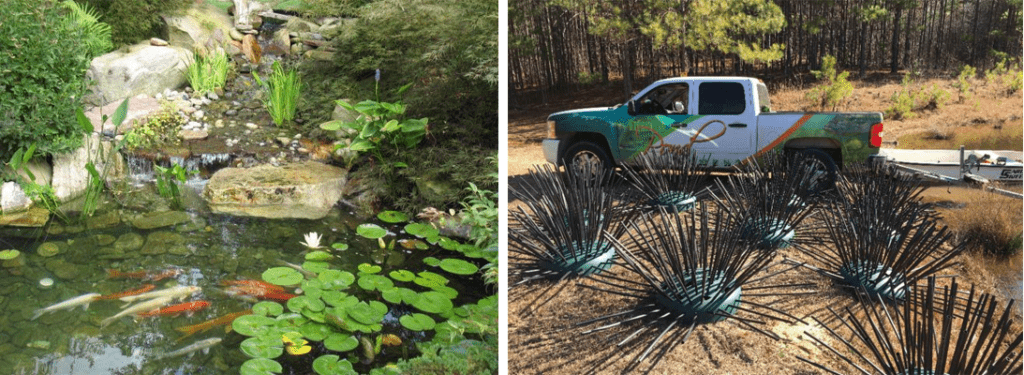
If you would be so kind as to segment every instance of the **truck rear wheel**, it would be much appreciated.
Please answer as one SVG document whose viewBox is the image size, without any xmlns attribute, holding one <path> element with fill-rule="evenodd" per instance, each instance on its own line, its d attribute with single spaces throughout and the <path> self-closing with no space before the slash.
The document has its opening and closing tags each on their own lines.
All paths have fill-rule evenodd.
<svg viewBox="0 0 1024 375">
<path fill-rule="evenodd" d="M 826 153 L 819 149 L 813 148 L 796 150 L 793 160 L 798 166 L 810 168 L 813 172 L 811 178 L 808 182 L 806 188 L 808 193 L 815 195 L 834 190 L 837 176 L 837 166 L 833 159 Z"/>
<path fill-rule="evenodd" d="M 614 166 L 611 158 L 607 151 L 601 146 L 591 141 L 582 140 L 574 143 L 569 146 L 562 155 L 561 163 L 568 168 L 573 168 L 579 170 L 583 169 L 585 165 L 590 165 L 592 169 L 593 167 L 601 166 L 605 171 L 611 170 Z"/>
</svg>

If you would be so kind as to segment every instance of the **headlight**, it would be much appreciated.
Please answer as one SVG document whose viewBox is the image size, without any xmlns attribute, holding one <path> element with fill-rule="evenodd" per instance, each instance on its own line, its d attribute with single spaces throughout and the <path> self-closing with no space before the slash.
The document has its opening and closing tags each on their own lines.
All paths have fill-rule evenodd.
<svg viewBox="0 0 1024 375">
<path fill-rule="evenodd" d="M 556 127 L 555 122 L 549 119 L 548 121 L 547 119 L 547 138 L 550 139 L 556 139 Z"/>
</svg>

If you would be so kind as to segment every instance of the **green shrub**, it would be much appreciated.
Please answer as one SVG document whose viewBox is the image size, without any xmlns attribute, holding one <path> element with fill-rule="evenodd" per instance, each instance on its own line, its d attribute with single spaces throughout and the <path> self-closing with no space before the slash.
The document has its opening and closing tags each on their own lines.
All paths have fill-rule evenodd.
<svg viewBox="0 0 1024 375">
<path fill-rule="evenodd" d="M 942 108 L 947 101 L 950 95 L 947 91 L 938 88 L 936 84 L 933 84 L 930 91 L 923 91 L 919 93 L 920 99 L 917 101 L 925 103 L 923 109 L 937 110 Z"/>
<path fill-rule="evenodd" d="M 957 77 L 957 82 L 953 85 L 959 90 L 960 96 L 960 102 L 969 97 L 971 88 L 971 80 L 975 78 L 977 74 L 976 68 L 969 65 L 964 65 L 961 69 Z"/>
<path fill-rule="evenodd" d="M 113 47 L 111 39 L 111 29 L 110 25 L 99 21 L 99 16 L 95 10 L 86 4 L 79 5 L 71 0 L 64 0 L 60 5 L 69 12 L 66 19 L 71 25 L 70 26 L 79 28 L 83 34 L 83 41 L 88 48 L 90 56 L 95 57 L 110 51 Z"/>
<path fill-rule="evenodd" d="M 197 54 L 187 67 L 187 73 L 186 78 L 198 96 L 199 95 L 214 91 L 218 88 L 223 88 L 226 82 L 228 73 L 230 68 L 230 64 L 226 54 L 218 51 L 205 56 L 201 54 Z"/>
<path fill-rule="evenodd" d="M 298 101 L 302 90 L 302 82 L 295 71 L 289 71 L 285 73 L 279 62 L 275 61 L 272 66 L 272 72 L 267 81 L 263 81 L 254 71 L 253 75 L 257 82 L 266 88 L 268 93 L 268 99 L 264 100 L 264 105 L 277 125 L 281 126 L 294 119 Z"/>
<path fill-rule="evenodd" d="M 836 57 L 828 55 L 823 58 L 821 70 L 812 72 L 815 77 L 823 82 L 821 85 L 814 88 L 806 94 L 807 99 L 811 101 L 813 105 L 824 110 L 827 109 L 834 111 L 843 101 L 852 95 L 853 88 L 847 79 L 849 72 L 837 73 L 836 66 Z"/>
<path fill-rule="evenodd" d="M 192 0 L 77 0 L 81 3 L 87 3 L 96 9 L 105 20 L 116 20 L 116 22 L 110 22 L 112 42 L 116 45 L 125 45 L 134 44 L 152 37 L 166 37 L 161 30 L 165 27 L 160 15 L 176 14 L 190 7 L 196 2 Z"/>
<path fill-rule="evenodd" d="M 426 133 L 428 118 L 414 119 L 405 118 L 406 106 L 400 101 L 391 103 L 368 100 L 352 105 L 342 100 L 338 100 L 336 104 L 348 110 L 360 113 L 353 122 L 332 121 L 320 125 L 323 130 L 334 131 L 344 128 L 350 129 L 358 134 L 348 147 L 353 151 L 372 153 L 378 161 L 387 164 L 391 162 L 391 156 L 399 152 L 416 147 Z M 406 165 L 402 163 L 396 166 Z M 404 91 L 405 87 L 399 90 Z"/>
<path fill-rule="evenodd" d="M 37 154 L 46 155 L 69 151 L 79 146 L 82 141 L 82 131 L 77 127 L 74 115 L 75 108 L 81 106 L 81 99 L 86 92 L 84 74 L 90 61 L 88 46 L 83 41 L 83 30 L 71 25 L 52 2 L 31 0 L 5 0 L 0 16 L 0 72 L 0 132 L 0 160 L 9 160 L 16 150 L 37 144 Z"/>
<path fill-rule="evenodd" d="M 143 149 L 151 149 L 179 143 L 179 130 L 185 123 L 185 118 L 180 115 L 176 106 L 170 102 L 164 100 L 159 111 L 148 116 L 144 119 L 136 122 L 125 135 L 123 147 L 130 150 Z"/>
<path fill-rule="evenodd" d="M 915 104 L 915 98 L 908 88 L 904 88 L 893 94 L 892 99 L 894 103 L 893 106 L 886 110 L 886 117 L 897 120 L 914 118 L 916 115 L 913 111 Z"/>
<path fill-rule="evenodd" d="M 1011 95 L 1021 90 L 1024 83 L 1024 73 L 1018 68 L 1014 72 L 1010 72 L 1004 76 L 1004 84 L 1006 88 L 1007 95 Z"/>
</svg>

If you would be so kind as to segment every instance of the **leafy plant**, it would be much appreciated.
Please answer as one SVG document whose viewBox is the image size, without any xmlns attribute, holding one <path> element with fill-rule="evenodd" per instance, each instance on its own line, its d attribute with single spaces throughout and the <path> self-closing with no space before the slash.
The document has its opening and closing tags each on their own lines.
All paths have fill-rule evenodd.
<svg viewBox="0 0 1024 375">
<path fill-rule="evenodd" d="M 180 208 L 182 206 L 180 198 L 180 193 L 178 184 L 186 182 L 189 175 L 196 174 L 199 172 L 187 170 L 180 165 L 175 163 L 169 168 L 162 167 L 154 163 L 153 167 L 155 172 L 156 185 L 159 195 L 172 201 L 172 207 Z"/>
<path fill-rule="evenodd" d="M 90 178 L 86 188 L 81 218 L 89 217 L 95 212 L 104 187 L 108 170 L 111 164 L 107 158 L 106 147 L 101 144 L 98 148 L 97 161 L 102 161 L 103 171 L 98 170 L 93 160 L 88 161 L 85 166 Z M 127 115 L 128 97 L 115 109 L 111 119 L 115 128 L 114 132 L 116 135 Z M 84 114 L 83 110 L 80 106 L 76 111 L 77 124 L 83 132 L 91 135 L 94 131 L 94 126 Z M 127 139 L 123 139 L 113 145 L 109 151 L 111 155 L 117 155 L 124 145 Z M 100 126 L 107 121 L 108 117 L 103 114 Z M 87 149 L 92 149 L 92 145 L 87 143 Z M 90 143 L 93 137 L 88 137 Z"/>
<path fill-rule="evenodd" d="M 806 98 L 816 106 L 823 109 L 827 108 L 834 111 L 842 102 L 852 94 L 853 88 L 847 78 L 850 72 L 837 73 L 836 64 L 836 58 L 831 55 L 826 55 L 823 59 L 821 70 L 811 72 L 818 79 L 823 81 L 821 85 L 814 88 L 806 94 Z"/>
<path fill-rule="evenodd" d="M 118 20 L 111 23 L 111 38 L 114 44 L 119 45 L 133 44 L 152 37 L 161 35 L 161 28 L 165 27 L 160 15 L 177 14 L 193 5 L 196 1 L 188 0 L 81 0 L 78 2 L 91 4 L 102 17 L 107 20 Z"/>
<path fill-rule="evenodd" d="M 223 88 L 226 82 L 228 72 L 230 68 L 228 57 L 225 53 L 219 51 L 206 54 L 197 53 L 188 66 L 186 78 L 198 96 L 199 95 L 213 91 L 219 88 Z"/>
<path fill-rule="evenodd" d="M 957 82 L 953 85 L 959 90 L 960 96 L 959 102 L 963 102 L 965 98 L 969 97 L 971 88 L 971 81 L 977 74 L 976 68 L 969 65 L 964 65 L 961 69 L 957 77 Z"/>
<path fill-rule="evenodd" d="M 72 0 L 64 0 L 60 6 L 69 12 L 68 16 L 65 19 L 69 27 L 81 29 L 83 36 L 83 41 L 87 47 L 90 57 L 98 56 L 109 51 L 113 48 L 113 44 L 111 40 L 111 29 L 110 25 L 99 21 L 99 16 L 95 9 L 86 4 L 80 5 Z"/>
<path fill-rule="evenodd" d="M 265 87 L 268 91 L 269 97 L 263 102 L 276 125 L 281 126 L 287 122 L 291 122 L 295 118 L 296 106 L 301 95 L 302 85 L 301 80 L 298 76 L 295 71 L 291 71 L 285 72 L 278 61 L 275 61 L 272 66 L 272 71 L 268 81 L 264 81 L 254 71 L 253 76 L 259 84 Z"/>
<path fill-rule="evenodd" d="M 893 94 L 892 99 L 894 103 L 893 106 L 886 110 L 886 116 L 896 120 L 913 118 L 917 114 L 913 113 L 916 103 L 916 98 L 910 87 L 912 80 L 909 74 L 903 77 L 901 90 Z"/>
<path fill-rule="evenodd" d="M 352 150 L 359 152 L 371 152 L 377 160 L 386 163 L 390 159 L 384 155 L 391 155 L 398 151 L 415 147 L 422 139 L 427 131 L 428 118 L 414 119 L 405 119 L 406 107 L 401 101 L 391 103 L 368 100 L 352 105 L 342 100 L 338 100 L 336 104 L 348 110 L 360 113 L 353 122 L 331 121 L 320 125 L 323 130 L 334 131 L 344 128 L 351 129 L 357 132 L 356 136 L 348 147 Z M 411 86 L 407 85 L 399 89 L 399 93 L 403 92 Z M 402 163 L 396 166 L 402 167 L 406 164 Z"/>
<path fill-rule="evenodd" d="M 56 198 L 52 186 L 37 183 L 35 176 L 28 167 L 28 163 L 32 160 L 36 147 L 34 143 L 25 149 L 18 149 L 6 164 L 9 172 L 4 174 L 3 179 L 15 181 L 21 188 L 24 193 L 28 197 L 35 203 L 40 205 L 45 208 L 51 213 L 56 215 L 62 219 L 67 219 L 59 209 L 59 203 Z M 21 170 L 21 174 L 15 172 Z"/>
<path fill-rule="evenodd" d="M 923 108 L 926 109 L 937 110 L 942 108 L 948 99 L 950 95 L 947 91 L 938 88 L 936 84 L 933 84 L 930 91 L 921 91 L 919 95 L 921 102 L 925 103 Z"/>
<path fill-rule="evenodd" d="M 185 118 L 179 114 L 175 105 L 170 101 L 161 102 L 160 110 L 148 116 L 143 121 L 136 121 L 135 125 L 124 135 L 124 147 L 130 150 L 159 148 L 168 145 L 173 145 L 179 143 L 179 130 L 185 122 Z"/>
</svg>

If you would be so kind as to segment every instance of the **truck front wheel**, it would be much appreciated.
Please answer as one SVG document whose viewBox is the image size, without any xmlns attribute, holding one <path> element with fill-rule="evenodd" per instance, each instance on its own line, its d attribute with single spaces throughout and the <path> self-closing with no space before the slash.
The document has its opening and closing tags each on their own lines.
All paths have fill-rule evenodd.
<svg viewBox="0 0 1024 375">
<path fill-rule="evenodd" d="M 577 141 L 569 146 L 562 155 L 561 164 L 571 168 L 582 169 L 584 165 L 589 165 L 592 167 L 600 166 L 606 171 L 612 169 L 614 165 L 611 158 L 606 150 L 596 143 L 589 141 Z"/>
</svg>

